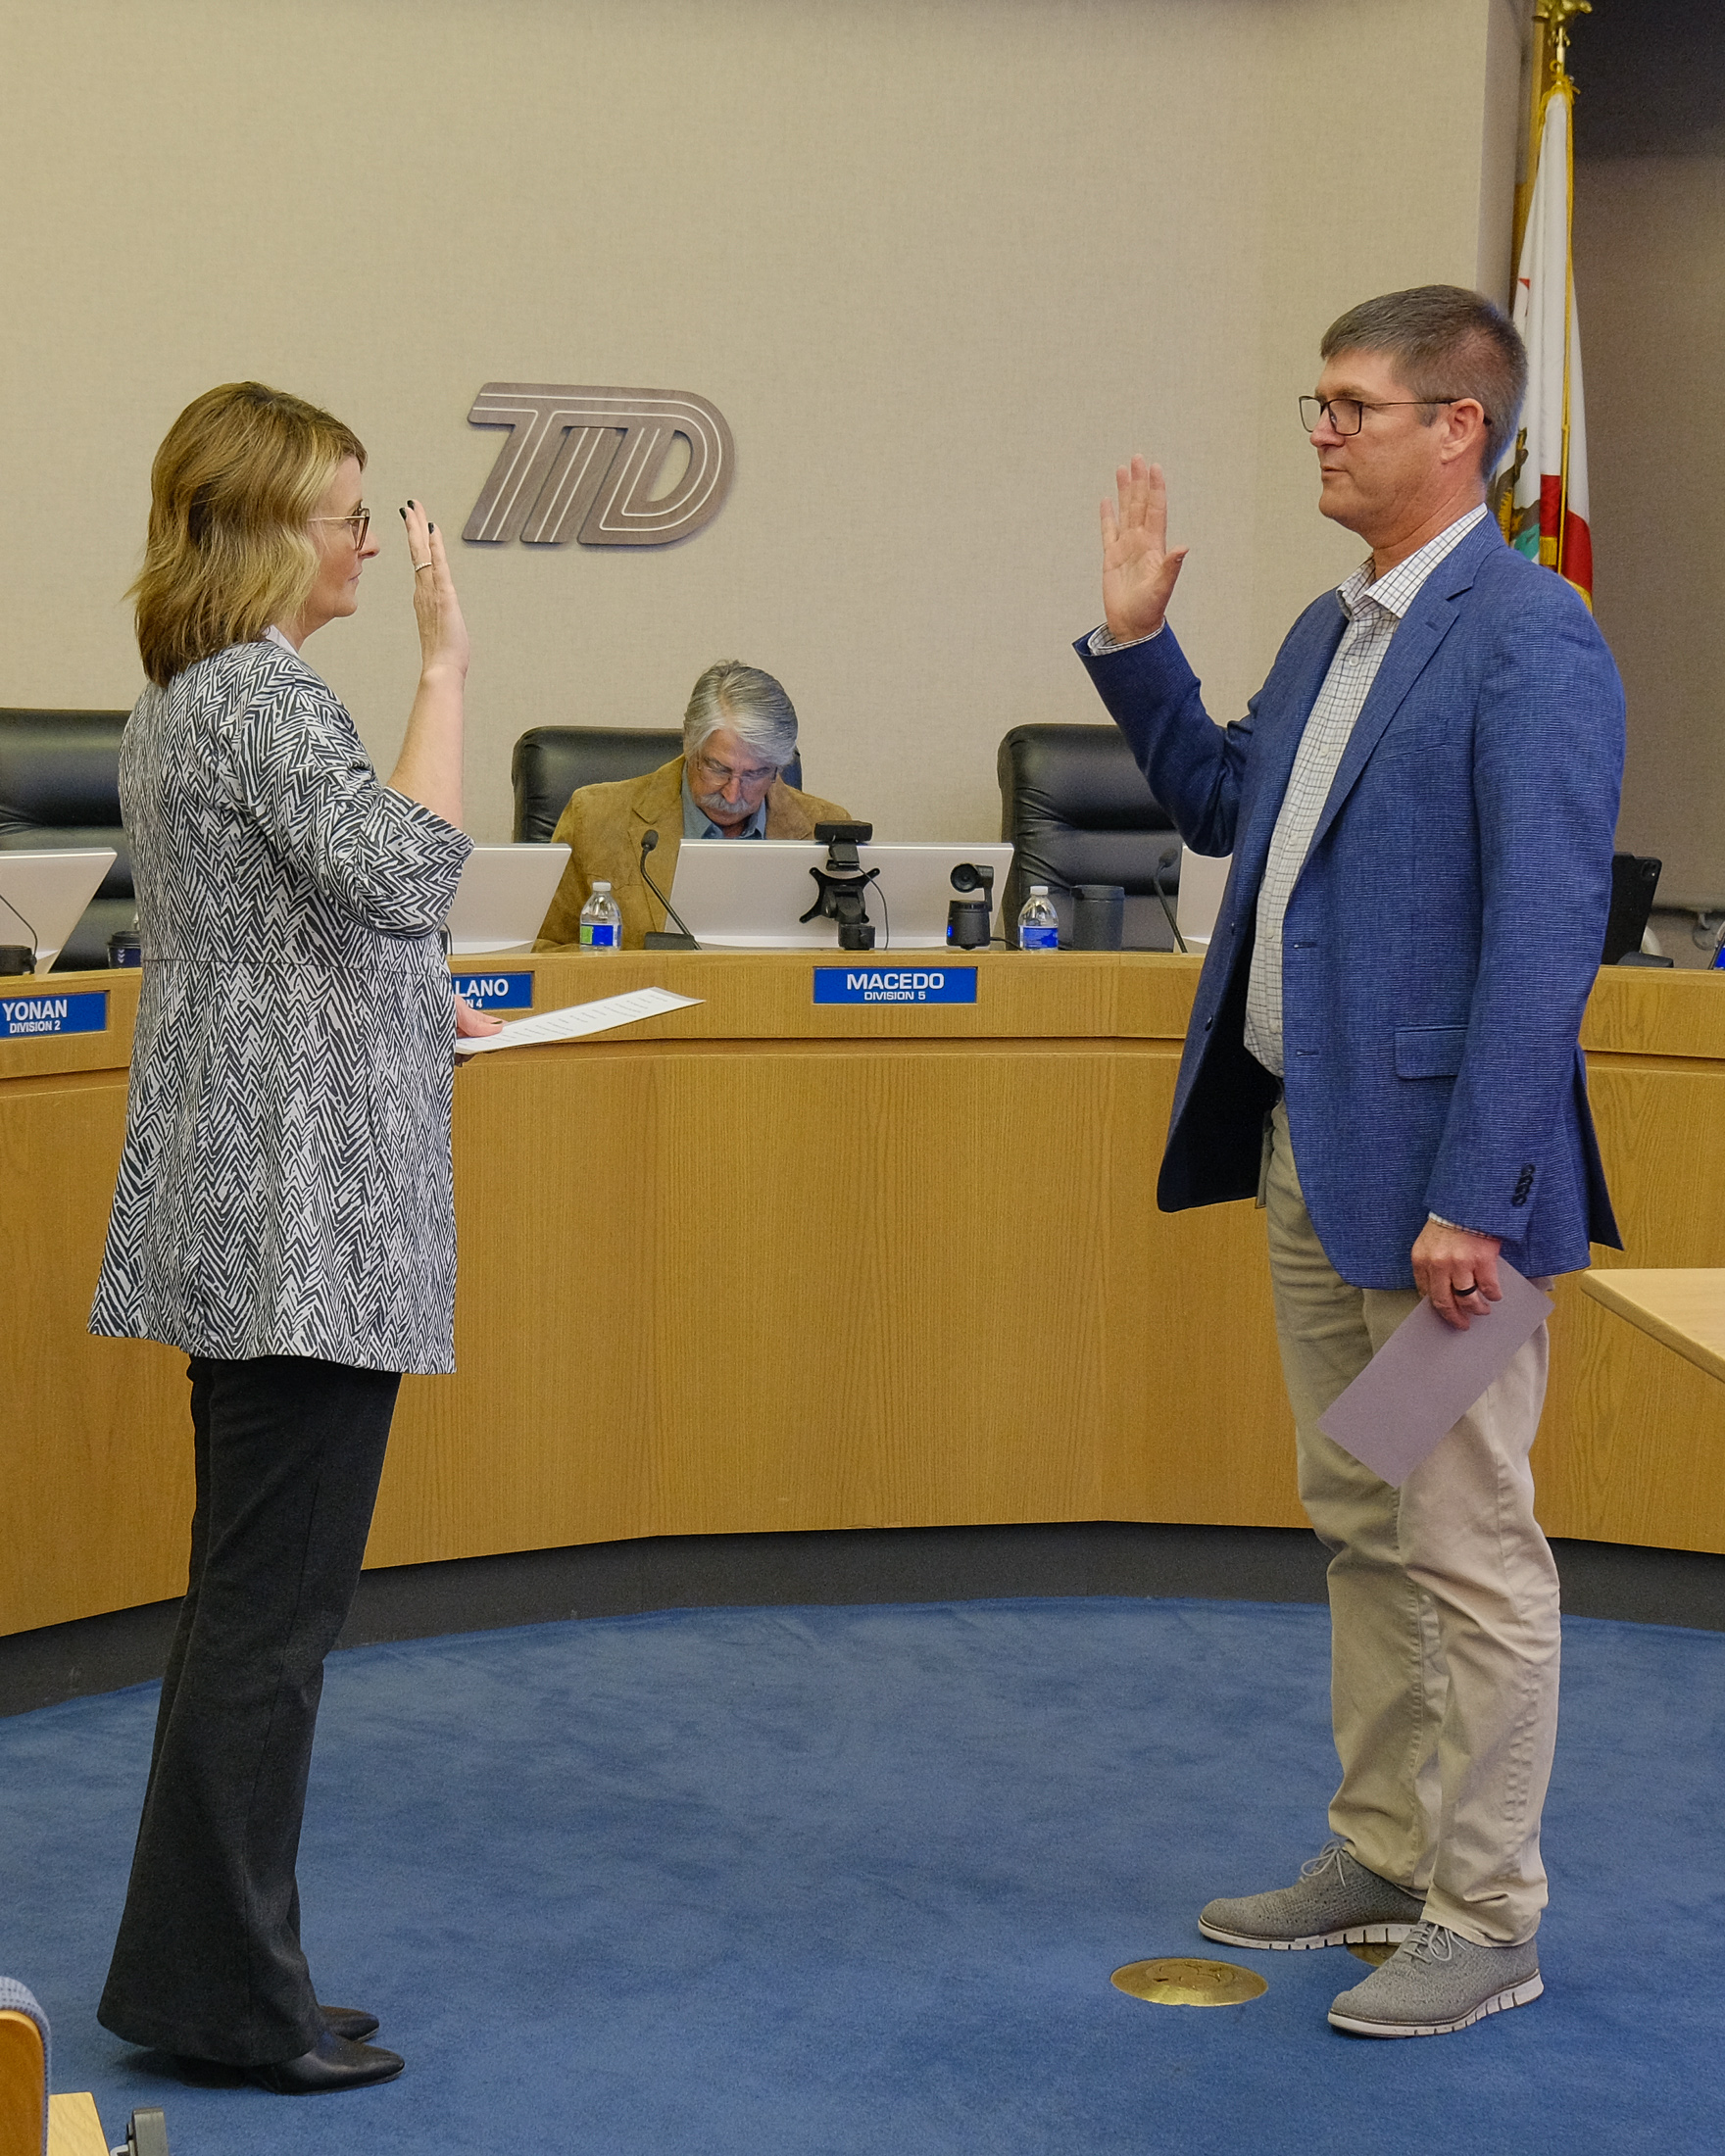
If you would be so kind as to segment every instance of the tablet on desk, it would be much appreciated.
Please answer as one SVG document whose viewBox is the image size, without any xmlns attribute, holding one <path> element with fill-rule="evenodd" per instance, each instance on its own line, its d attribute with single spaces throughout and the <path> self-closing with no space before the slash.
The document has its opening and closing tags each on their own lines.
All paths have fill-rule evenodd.
<svg viewBox="0 0 1725 2156">
<path fill-rule="evenodd" d="M 800 921 L 818 893 L 810 869 L 825 864 L 825 845 L 790 841 L 684 840 L 679 849 L 671 900 L 697 941 L 708 948 L 837 950 L 837 924 L 831 918 Z M 952 869 L 962 861 L 995 868 L 995 933 L 1003 934 L 998 909 L 1012 857 L 1010 845 L 946 843 L 863 844 L 857 847 L 860 867 L 881 871 L 866 894 L 867 918 L 876 928 L 875 950 L 946 948 L 949 904 L 959 895 L 951 881 Z"/>
<path fill-rule="evenodd" d="M 46 973 L 118 857 L 114 848 L 0 851 L 0 945 L 34 944 L 37 974 Z"/>
<path fill-rule="evenodd" d="M 452 954 L 494 953 L 531 949 L 570 855 L 568 845 L 558 843 L 523 843 L 475 847 L 465 865 L 447 922 Z"/>
</svg>

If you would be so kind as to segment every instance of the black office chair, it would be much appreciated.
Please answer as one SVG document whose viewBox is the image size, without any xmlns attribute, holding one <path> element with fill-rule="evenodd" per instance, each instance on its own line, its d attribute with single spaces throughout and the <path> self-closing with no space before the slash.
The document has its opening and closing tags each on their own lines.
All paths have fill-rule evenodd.
<svg viewBox="0 0 1725 2156">
<path fill-rule="evenodd" d="M 1658 964 L 1651 956 L 1643 960 L 1641 946 L 1648 926 L 1662 867 L 1662 859 L 1615 852 L 1612 858 L 1612 890 L 1601 965 L 1629 963 Z"/>
<path fill-rule="evenodd" d="M 682 729 L 659 729 L 548 726 L 532 727 L 517 741 L 511 762 L 516 806 L 514 837 L 517 842 L 550 840 L 571 794 L 581 787 L 641 777 L 682 753 Z M 781 772 L 788 785 L 802 787 L 801 756 L 794 756 Z"/>
<path fill-rule="evenodd" d="M 0 710 L 0 850 L 19 851 L 113 847 L 118 858 L 54 962 L 54 971 L 107 966 L 109 935 L 132 922 L 134 906 L 130 853 L 121 819 L 118 785 L 119 743 L 128 712 L 115 711 Z M 0 941 L 21 941 L 18 923 L 0 906 Z"/>
<path fill-rule="evenodd" d="M 1180 842 L 1171 817 L 1155 798 L 1116 727 L 1032 723 L 1012 727 L 1001 741 L 996 766 L 1002 795 L 1002 837 L 1015 848 L 998 917 L 1004 934 L 1013 939 L 1017 915 L 1032 883 L 1046 883 L 1060 920 L 1062 943 L 1069 932 L 1073 884 L 1121 885 L 1126 892 L 1123 944 L 1134 951 L 1174 949 L 1166 916 L 1155 894 L 1158 862 L 1172 854 L 1159 877 L 1171 905 L 1178 886 Z"/>
</svg>

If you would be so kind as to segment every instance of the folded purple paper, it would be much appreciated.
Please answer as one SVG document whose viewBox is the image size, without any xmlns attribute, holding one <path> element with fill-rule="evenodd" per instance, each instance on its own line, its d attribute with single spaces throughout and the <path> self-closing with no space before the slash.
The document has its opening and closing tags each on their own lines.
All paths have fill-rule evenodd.
<svg viewBox="0 0 1725 2156">
<path fill-rule="evenodd" d="M 1499 1260 L 1500 1302 L 1488 1305 L 1490 1315 L 1473 1319 L 1465 1333 L 1447 1324 L 1423 1298 L 1363 1370 L 1318 1419 L 1318 1428 L 1391 1486 L 1399 1487 L 1494 1383 L 1553 1308 L 1552 1299 L 1504 1261 Z"/>
</svg>

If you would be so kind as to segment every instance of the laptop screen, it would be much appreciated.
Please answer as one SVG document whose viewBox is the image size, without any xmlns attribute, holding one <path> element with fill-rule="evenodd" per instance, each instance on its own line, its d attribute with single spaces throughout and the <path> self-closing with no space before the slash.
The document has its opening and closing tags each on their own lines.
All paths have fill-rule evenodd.
<svg viewBox="0 0 1725 2156">
<path fill-rule="evenodd" d="M 801 919 L 819 895 L 811 870 L 824 864 L 828 850 L 821 844 L 766 841 L 683 840 L 670 898 L 699 943 L 718 948 L 837 950 L 837 923 L 828 918 Z M 1013 854 L 1010 844 L 869 844 L 857 848 L 861 868 L 880 871 L 865 893 L 866 917 L 876 928 L 875 950 L 946 947 L 948 904 L 960 895 L 951 882 L 952 869 L 962 861 L 995 868 L 996 933 L 1003 934 L 997 908 Z"/>
<path fill-rule="evenodd" d="M 466 864 L 447 922 L 453 954 L 489 953 L 530 949 L 538 934 L 571 851 L 563 843 L 475 846 Z"/>
</svg>

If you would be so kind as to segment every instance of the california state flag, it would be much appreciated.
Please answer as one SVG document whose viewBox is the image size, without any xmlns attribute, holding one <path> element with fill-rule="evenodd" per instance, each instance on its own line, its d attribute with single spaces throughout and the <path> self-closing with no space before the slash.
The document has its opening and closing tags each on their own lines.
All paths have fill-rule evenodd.
<svg viewBox="0 0 1725 2156">
<path fill-rule="evenodd" d="M 1570 246 L 1572 190 L 1571 129 L 1573 85 L 1560 75 L 1542 107 L 1539 157 L 1517 275 L 1512 317 L 1529 352 L 1529 382 L 1521 428 L 1497 476 L 1492 497 L 1506 538 L 1519 551 L 1558 572 L 1591 604 L 1593 584 L 1582 368 Z"/>
</svg>

